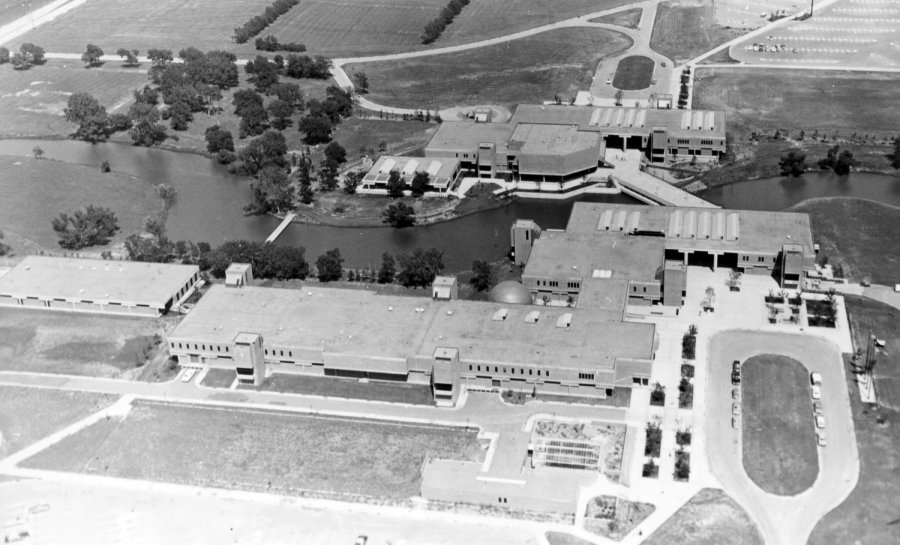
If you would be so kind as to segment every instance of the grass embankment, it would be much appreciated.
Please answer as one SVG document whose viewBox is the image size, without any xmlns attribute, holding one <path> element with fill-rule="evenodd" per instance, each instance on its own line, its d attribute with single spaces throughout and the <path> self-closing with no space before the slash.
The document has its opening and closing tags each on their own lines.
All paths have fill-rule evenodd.
<svg viewBox="0 0 900 545">
<path fill-rule="evenodd" d="M 547 541 L 551 545 L 593 545 L 593 542 L 579 537 L 573 534 L 555 531 L 546 532 L 545 536 Z"/>
<path fill-rule="evenodd" d="M 154 371 L 161 372 L 165 362 L 164 350 L 154 344 L 153 336 L 165 329 L 164 321 L 142 318 L 117 317 L 3 308 L 0 311 L 0 366 L 2 370 L 156 380 L 168 378 L 164 376 L 152 376 Z"/>
<path fill-rule="evenodd" d="M 858 282 L 868 276 L 872 283 L 890 285 L 897 283 L 900 266 L 900 214 L 900 208 L 862 199 L 840 198 L 827 198 L 804 201 L 794 206 L 790 210 L 808 213 L 810 217 L 814 240 L 821 245 L 820 255 L 824 253 L 832 264 L 839 264 L 847 276 Z"/>
<path fill-rule="evenodd" d="M 681 64 L 715 47 L 741 35 L 740 31 L 723 27 L 716 23 L 714 2 L 707 0 L 700 5 L 683 5 L 667 2 L 658 5 L 649 47 Z"/>
<path fill-rule="evenodd" d="M 364 383 L 353 379 L 275 373 L 265 379 L 259 387 L 242 386 L 241 389 L 248 389 L 341 398 L 421 405 L 435 405 L 431 389 L 428 385 L 372 381 Z"/>
<path fill-rule="evenodd" d="M 438 56 L 351 65 L 347 69 L 367 72 L 370 84 L 369 98 L 378 104 L 435 110 L 460 105 L 497 104 L 511 109 L 520 103 L 533 103 L 553 99 L 556 94 L 566 100 L 590 85 L 596 68 L 601 59 L 620 52 L 631 46 L 631 40 L 623 34 L 607 30 L 577 28 L 551 31 L 497 45 Z"/>
<path fill-rule="evenodd" d="M 700 491 L 687 503 L 683 506 L 645 541 L 643 545 L 668 545 L 674 543 L 685 545 L 718 545 L 726 543 L 730 545 L 763 545 L 763 539 L 755 525 L 749 518 L 744 510 L 722 490 L 706 488 Z"/>
<path fill-rule="evenodd" d="M 154 185 L 143 179 L 116 172 L 102 173 L 99 169 L 52 160 L 0 155 L 0 195 L 0 227 L 16 250 L 34 251 L 42 249 L 62 254 L 63 249 L 58 246 L 58 239 L 50 223 L 62 212 L 71 213 L 81 207 L 93 204 L 110 208 L 117 216 L 120 229 L 108 245 L 85 248 L 80 254 L 97 253 L 122 243 L 127 236 L 142 229 L 145 217 L 160 213 L 164 204 L 158 196 Z"/>
<path fill-rule="evenodd" d="M 117 397 L 112 395 L 37 388 L 0 386 L 0 431 L 2 438 L 0 445 L 0 458 L 3 458 L 83 418 L 112 404 Z"/>
<path fill-rule="evenodd" d="M 749 477 L 766 492 L 782 495 L 795 495 L 809 488 L 818 476 L 818 457 L 809 391 L 809 373 L 800 362 L 780 355 L 765 354 L 752 357 L 744 362 L 742 370 L 742 406 L 743 412 L 742 442 L 744 467 Z"/>
<path fill-rule="evenodd" d="M 63 440 L 24 462 L 25 466 L 52 469 L 62 468 L 107 476 L 299 495 L 309 491 L 327 494 L 363 495 L 402 500 L 419 495 L 420 470 L 426 457 L 480 462 L 484 455 L 475 430 L 345 418 L 318 417 L 271 411 L 230 409 L 139 401 L 135 403 L 128 416 L 121 420 L 103 421 Z"/>
<path fill-rule="evenodd" d="M 890 140 L 900 125 L 900 110 L 883 106 L 897 102 L 900 75 L 831 71 L 790 71 L 774 69 L 705 68 L 699 67 L 695 75 L 692 106 L 696 109 L 726 110 L 729 159 L 722 166 L 704 174 L 700 181 L 712 186 L 750 179 L 777 176 L 779 172 L 778 159 L 790 149 L 802 148 L 807 154 L 807 163 L 813 166 L 835 144 L 851 151 L 861 163 L 857 169 L 876 172 L 897 173 L 890 165 L 886 155 L 891 152 Z M 774 139 L 777 130 L 780 138 Z"/>
<path fill-rule="evenodd" d="M 847 499 L 823 518 L 813 530 L 808 543 L 812 545 L 829 545 L 835 543 L 853 543 L 859 545 L 878 545 L 897 542 L 900 513 L 896 499 L 900 496 L 900 476 L 897 471 L 900 466 L 900 409 L 900 313 L 895 308 L 861 297 L 846 296 L 846 301 L 857 345 L 864 347 L 869 330 L 875 332 L 879 338 L 887 341 L 887 355 L 881 357 L 875 369 L 877 390 L 880 403 L 891 402 L 894 408 L 876 407 L 862 403 L 852 373 L 846 373 L 850 395 L 855 435 L 858 444 L 860 461 L 860 474 L 857 486 Z"/>
<path fill-rule="evenodd" d="M 635 8 L 608 15 L 595 18 L 589 21 L 593 22 L 609 24 L 621 26 L 632 29 L 638 29 L 643 10 L 640 8 Z"/>
<path fill-rule="evenodd" d="M 236 378 L 236 373 L 234 370 L 213 368 L 207 371 L 201 382 L 202 386 L 213 388 L 229 388 L 234 382 Z"/>
</svg>

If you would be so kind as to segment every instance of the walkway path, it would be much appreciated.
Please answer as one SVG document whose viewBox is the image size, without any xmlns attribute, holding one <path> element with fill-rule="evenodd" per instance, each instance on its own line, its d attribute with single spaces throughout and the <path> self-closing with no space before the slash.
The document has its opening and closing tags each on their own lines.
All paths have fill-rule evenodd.
<svg viewBox="0 0 900 545">
<path fill-rule="evenodd" d="M 639 150 L 630 150 L 623 152 L 616 150 L 607 150 L 606 157 L 614 164 L 614 169 L 611 174 L 615 180 L 625 192 L 644 201 L 650 200 L 655 204 L 674 206 L 718 208 L 718 206 L 665 182 L 640 170 L 642 154 Z"/>
<path fill-rule="evenodd" d="M 49 4 L 40 8 L 36 9 L 27 15 L 0 27 L 0 45 L 4 44 L 28 32 L 41 24 L 48 22 L 84 4 L 87 0 L 57 0 Z"/>
<path fill-rule="evenodd" d="M 291 223 L 297 215 L 296 213 L 288 213 L 281 222 L 275 229 L 267 238 L 265 241 L 267 243 L 274 242 Z"/>
</svg>

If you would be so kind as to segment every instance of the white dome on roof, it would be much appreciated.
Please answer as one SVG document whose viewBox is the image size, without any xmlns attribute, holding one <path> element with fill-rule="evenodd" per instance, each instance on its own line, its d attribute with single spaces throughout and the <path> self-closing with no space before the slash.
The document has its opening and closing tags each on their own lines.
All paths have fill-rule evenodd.
<svg viewBox="0 0 900 545">
<path fill-rule="evenodd" d="M 532 304 L 533 300 L 530 291 L 523 285 L 516 281 L 509 280 L 497 284 L 490 292 L 490 300 L 497 303 L 516 304 Z"/>
</svg>

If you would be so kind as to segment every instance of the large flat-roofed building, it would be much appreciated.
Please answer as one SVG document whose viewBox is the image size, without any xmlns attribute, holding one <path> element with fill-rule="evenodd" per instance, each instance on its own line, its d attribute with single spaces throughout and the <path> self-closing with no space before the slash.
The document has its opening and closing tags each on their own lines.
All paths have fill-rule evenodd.
<svg viewBox="0 0 900 545">
<path fill-rule="evenodd" d="M 121 261 L 35 256 L 28 256 L 0 279 L 0 306 L 44 309 L 48 310 L 150 316 L 157 316 L 166 312 L 192 292 L 201 278 L 197 265 L 182 265 Z"/>
<path fill-rule="evenodd" d="M 411 184 L 416 173 L 426 173 L 429 178 L 430 191 L 444 193 L 453 185 L 460 173 L 460 162 L 454 158 L 432 158 L 393 156 L 381 156 L 362 179 L 362 189 L 386 189 L 391 172 L 396 171 L 407 185 Z"/>
<path fill-rule="evenodd" d="M 169 350 L 183 366 L 235 367 L 241 380 L 257 382 L 261 379 L 259 369 L 234 360 L 237 340 L 248 334 L 258 335 L 267 367 L 273 371 L 431 384 L 436 400 L 442 404 L 454 404 L 462 388 L 503 389 L 605 398 L 616 387 L 648 383 L 655 346 L 655 330 L 652 324 L 622 322 L 620 311 L 558 309 L 456 300 L 442 301 L 429 298 L 378 295 L 367 291 L 308 287 L 297 290 L 256 287 L 230 288 L 214 285 L 169 337 Z"/>
<path fill-rule="evenodd" d="M 520 105 L 509 121 L 500 123 L 443 122 L 424 151 L 426 156 L 459 159 L 462 168 L 476 173 L 480 177 L 506 177 L 526 181 L 569 181 L 588 175 L 601 165 L 603 149 L 609 148 L 642 150 L 650 161 L 659 162 L 682 159 L 718 160 L 726 150 L 725 115 L 723 111 L 680 110 L 639 108 L 551 105 Z"/>
<path fill-rule="evenodd" d="M 538 304 L 576 304 L 580 307 L 610 308 L 617 303 L 616 292 L 625 287 L 628 304 L 663 304 L 669 306 L 681 306 L 684 296 L 686 267 L 690 265 L 731 268 L 749 274 L 773 275 L 784 288 L 797 288 L 804 269 L 813 268 L 815 257 L 808 214 L 795 213 L 590 203 L 575 203 L 565 231 L 541 230 L 531 222 L 520 221 L 514 224 L 511 242 L 514 252 L 528 255 L 522 279 Z M 530 242 L 530 252 L 522 249 Z M 527 237 L 518 231 L 527 231 Z"/>
</svg>

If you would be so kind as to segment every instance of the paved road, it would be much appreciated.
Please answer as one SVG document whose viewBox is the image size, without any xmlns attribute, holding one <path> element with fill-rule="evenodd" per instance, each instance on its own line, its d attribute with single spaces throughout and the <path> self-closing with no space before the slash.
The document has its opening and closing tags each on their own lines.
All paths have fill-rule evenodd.
<svg viewBox="0 0 900 545">
<path fill-rule="evenodd" d="M 708 345 L 709 381 L 706 423 L 708 434 L 708 453 L 710 468 L 726 490 L 756 521 L 768 545 L 795 545 L 805 543 L 814 527 L 822 517 L 844 500 L 855 488 L 859 473 L 859 458 L 841 355 L 836 346 L 826 340 L 808 336 L 740 331 L 726 331 L 713 337 Z M 731 428 L 731 409 L 730 384 L 731 362 L 736 359 L 743 361 L 760 353 L 776 353 L 797 359 L 811 370 L 823 374 L 823 404 L 827 428 L 828 446 L 818 449 L 820 472 L 812 487 L 795 496 L 781 496 L 765 492 L 749 479 L 743 467 L 740 441 L 736 431 Z M 811 413 L 809 426 L 814 426 Z"/>
</svg>

